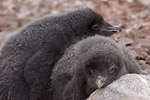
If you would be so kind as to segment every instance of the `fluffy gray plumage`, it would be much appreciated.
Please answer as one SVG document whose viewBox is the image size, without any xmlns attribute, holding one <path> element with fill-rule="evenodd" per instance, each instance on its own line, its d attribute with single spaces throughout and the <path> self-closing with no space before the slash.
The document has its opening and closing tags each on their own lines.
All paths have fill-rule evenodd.
<svg viewBox="0 0 150 100">
<path fill-rule="evenodd" d="M 65 49 L 73 43 L 85 35 L 90 36 L 96 34 L 100 34 L 105 36 L 109 36 L 117 32 L 121 28 L 114 27 L 103 20 L 102 16 L 92 11 L 91 9 L 86 8 L 77 10 L 64 14 L 56 16 L 47 16 L 32 22 L 22 28 L 13 36 L 5 43 L 0 53 L 0 100 L 50 100 L 49 95 L 50 91 L 49 90 L 51 70 L 56 62 L 63 54 Z"/>
<path fill-rule="evenodd" d="M 86 99 L 92 92 L 98 88 L 101 88 L 106 86 L 112 82 L 113 81 L 117 79 L 121 76 L 128 73 L 140 73 L 140 67 L 132 57 L 129 51 L 124 47 L 116 43 L 116 42 L 109 38 L 96 35 L 97 36 L 90 37 L 81 41 L 76 44 L 72 46 L 67 50 L 66 51 L 62 58 L 57 62 L 53 70 L 53 73 L 51 78 L 52 80 L 52 100 L 86 100 Z"/>
</svg>

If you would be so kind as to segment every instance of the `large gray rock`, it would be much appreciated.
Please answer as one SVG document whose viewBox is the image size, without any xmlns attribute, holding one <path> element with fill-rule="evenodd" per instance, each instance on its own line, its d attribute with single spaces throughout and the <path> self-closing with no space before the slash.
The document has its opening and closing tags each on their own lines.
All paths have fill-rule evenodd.
<svg viewBox="0 0 150 100">
<path fill-rule="evenodd" d="M 119 79 L 115 81 L 106 87 L 102 89 L 99 89 L 92 93 L 90 97 L 86 100 L 150 100 L 150 76 L 146 75 L 129 74 L 128 74 L 124 76 L 123 76 Z"/>
</svg>

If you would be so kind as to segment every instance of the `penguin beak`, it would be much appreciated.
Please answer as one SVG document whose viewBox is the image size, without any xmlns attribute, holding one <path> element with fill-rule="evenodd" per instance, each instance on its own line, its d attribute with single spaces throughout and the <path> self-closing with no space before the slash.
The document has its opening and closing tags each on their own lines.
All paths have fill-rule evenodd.
<svg viewBox="0 0 150 100">
<path fill-rule="evenodd" d="M 98 76 L 96 80 L 96 84 L 98 88 L 102 88 L 104 86 L 106 79 L 106 78 L 102 76 Z"/>
<path fill-rule="evenodd" d="M 122 28 L 118 26 L 112 25 L 106 22 L 104 22 L 104 23 L 100 29 L 100 32 L 103 34 L 107 34 L 105 35 L 110 36 L 115 33 L 123 31 L 122 30 Z"/>
</svg>

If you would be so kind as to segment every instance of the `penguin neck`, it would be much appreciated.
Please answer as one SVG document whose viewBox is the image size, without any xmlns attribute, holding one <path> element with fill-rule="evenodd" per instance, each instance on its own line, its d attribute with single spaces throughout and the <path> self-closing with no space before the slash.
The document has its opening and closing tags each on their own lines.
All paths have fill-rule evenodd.
<svg viewBox="0 0 150 100">
<path fill-rule="evenodd" d="M 87 83 L 86 83 L 85 87 L 85 91 L 88 96 L 98 88 L 92 87 L 91 86 L 91 85 Z"/>
</svg>

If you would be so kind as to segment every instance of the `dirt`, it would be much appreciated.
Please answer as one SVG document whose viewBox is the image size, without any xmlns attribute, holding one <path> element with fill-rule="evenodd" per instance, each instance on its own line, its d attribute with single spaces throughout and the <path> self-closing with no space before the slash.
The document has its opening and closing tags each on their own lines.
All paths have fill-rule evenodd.
<svg viewBox="0 0 150 100">
<path fill-rule="evenodd" d="M 144 0 L 141 2 L 137 0 L 35 0 L 1 0 L 0 7 L 0 46 L 5 40 L 9 39 L 7 38 L 16 32 L 19 28 L 32 21 L 48 14 L 57 14 L 67 12 L 74 9 L 79 8 L 88 7 L 103 15 L 105 19 L 106 20 L 113 24 L 122 26 L 123 30 L 123 31 L 119 33 L 112 36 L 113 39 L 119 43 L 127 47 L 131 52 L 133 56 L 138 62 L 141 66 L 142 70 L 146 72 L 148 74 L 150 74 L 150 7 L 148 3 L 144 3 L 143 4 Z"/>
</svg>

